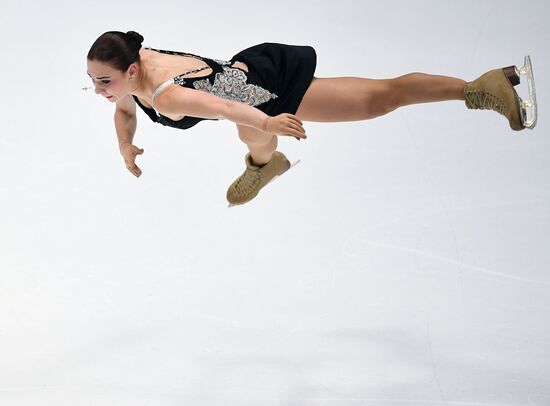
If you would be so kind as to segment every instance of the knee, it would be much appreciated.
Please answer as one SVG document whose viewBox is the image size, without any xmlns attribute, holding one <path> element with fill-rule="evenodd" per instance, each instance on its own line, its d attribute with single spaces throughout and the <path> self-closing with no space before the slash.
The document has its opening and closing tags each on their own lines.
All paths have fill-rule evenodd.
<svg viewBox="0 0 550 406">
<path fill-rule="evenodd" d="M 375 117 L 384 115 L 393 111 L 401 106 L 399 95 L 399 83 L 394 79 L 389 79 L 387 80 L 382 80 L 379 84 L 377 90 L 373 92 L 370 92 L 366 100 L 366 105 L 365 107 L 370 117 Z"/>
<path fill-rule="evenodd" d="M 371 102 L 377 104 L 374 108 L 379 115 L 387 114 L 388 113 L 406 105 L 411 104 L 411 89 L 415 89 L 419 87 L 419 83 L 423 79 L 423 74 L 418 72 L 413 72 L 391 79 L 383 80 L 375 97 Z"/>
<path fill-rule="evenodd" d="M 398 77 L 390 80 L 391 81 L 392 91 L 395 105 L 395 109 L 396 108 L 404 106 L 411 104 L 411 95 L 414 96 L 415 90 L 421 87 L 421 81 L 424 75 L 419 72 L 413 72 Z"/>
</svg>

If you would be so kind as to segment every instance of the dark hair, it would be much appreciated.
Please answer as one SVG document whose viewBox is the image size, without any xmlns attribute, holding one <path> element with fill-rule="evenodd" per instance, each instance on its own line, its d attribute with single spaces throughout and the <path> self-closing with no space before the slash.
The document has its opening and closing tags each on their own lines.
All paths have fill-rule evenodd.
<svg viewBox="0 0 550 406">
<path fill-rule="evenodd" d="M 126 33 L 118 31 L 108 31 L 101 35 L 92 45 L 87 56 L 87 60 L 95 60 L 107 63 L 113 68 L 125 72 L 132 63 L 140 61 L 139 51 L 144 38 L 136 32 L 130 30 Z"/>
</svg>

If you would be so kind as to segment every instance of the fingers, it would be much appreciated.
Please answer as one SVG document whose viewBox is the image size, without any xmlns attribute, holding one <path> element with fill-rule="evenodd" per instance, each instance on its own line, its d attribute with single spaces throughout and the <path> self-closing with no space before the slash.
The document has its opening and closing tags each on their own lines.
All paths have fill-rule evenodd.
<svg viewBox="0 0 550 406">
<path fill-rule="evenodd" d="M 294 121 L 295 121 L 301 125 L 303 125 L 302 121 L 296 116 L 292 114 L 288 113 L 284 113 L 285 115 Z"/>
<path fill-rule="evenodd" d="M 284 117 L 283 122 L 283 128 L 284 126 L 283 132 L 284 134 L 292 136 L 298 140 L 302 139 L 306 139 L 305 130 L 304 130 L 302 121 L 296 116 L 292 114 L 288 113 L 284 113 L 280 115 Z"/>
<path fill-rule="evenodd" d="M 139 177 L 142 173 L 141 169 L 136 165 L 134 159 L 127 159 L 129 160 L 125 160 L 125 163 L 127 168 L 134 176 Z"/>
<path fill-rule="evenodd" d="M 306 134 L 305 136 L 305 132 L 304 128 L 296 124 L 292 124 L 292 123 L 287 127 L 290 129 L 298 132 L 300 136 L 304 137 L 302 138 L 307 138 Z"/>
<path fill-rule="evenodd" d="M 287 129 L 289 130 L 289 134 L 293 136 L 298 139 L 306 139 L 307 137 L 305 133 L 305 131 L 303 127 L 295 121 L 290 121 L 287 125 Z"/>
<path fill-rule="evenodd" d="M 127 168 L 133 175 L 137 177 L 141 176 L 142 172 L 140 168 L 135 164 L 135 158 L 137 155 L 141 155 L 144 153 L 144 149 L 143 149 L 133 146 L 134 147 L 131 152 L 127 153 L 125 157 L 125 163 Z"/>
<path fill-rule="evenodd" d="M 127 168 L 133 175 L 137 177 L 141 176 L 142 172 L 138 166 L 137 168 L 137 165 L 132 166 L 127 166 Z"/>
<path fill-rule="evenodd" d="M 287 113 L 286 116 L 288 124 L 289 123 L 296 126 L 302 130 L 304 133 L 303 125 L 302 121 L 297 117 L 291 114 Z"/>
<path fill-rule="evenodd" d="M 297 139 L 299 140 L 303 139 L 307 139 L 307 136 L 295 130 L 289 130 L 283 135 L 288 135 L 292 136 Z"/>
<path fill-rule="evenodd" d="M 283 135 L 292 136 L 298 140 L 307 138 L 303 125 L 302 121 L 296 116 L 292 114 L 288 113 L 282 113 L 275 117 L 270 117 L 267 124 L 268 132 L 275 134 Z"/>
<path fill-rule="evenodd" d="M 136 146 L 129 143 L 124 143 L 121 148 L 121 151 L 126 167 L 133 175 L 137 177 L 141 176 L 142 172 L 140 168 L 135 164 L 135 160 L 137 155 L 141 155 L 144 153 L 144 149 L 136 147 Z"/>
<path fill-rule="evenodd" d="M 127 163 L 126 166 L 127 168 L 134 176 L 139 177 L 141 174 L 142 173 L 140 168 L 136 165 L 133 163 Z"/>
</svg>

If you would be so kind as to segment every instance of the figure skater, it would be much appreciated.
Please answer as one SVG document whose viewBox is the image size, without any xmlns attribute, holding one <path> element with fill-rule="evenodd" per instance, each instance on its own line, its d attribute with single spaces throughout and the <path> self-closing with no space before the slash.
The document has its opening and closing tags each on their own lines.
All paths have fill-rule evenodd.
<svg viewBox="0 0 550 406">
<path fill-rule="evenodd" d="M 519 74 L 527 74 L 531 90 L 532 72 L 529 65 L 520 70 L 513 66 L 489 71 L 473 81 L 468 83 L 458 78 L 417 73 L 411 73 L 392 79 L 378 80 L 356 77 L 315 78 L 316 53 L 313 47 L 272 43 L 264 43 L 250 47 L 236 54 L 228 61 L 202 57 L 193 54 L 142 47 L 143 37 L 134 31 L 127 32 L 109 31 L 101 35 L 92 45 L 87 56 L 87 68 L 97 94 L 116 104 L 114 120 L 120 151 L 128 170 L 137 177 L 143 173 L 134 160 L 145 151 L 132 144 L 136 128 L 136 103 L 155 123 L 187 130 L 202 120 L 230 120 L 236 124 L 239 138 L 247 145 L 249 152 L 245 155 L 246 170 L 231 185 L 227 192 L 227 200 L 233 205 L 246 203 L 255 197 L 268 182 L 289 169 L 290 164 L 283 153 L 276 151 L 278 136 L 292 136 L 299 140 L 307 138 L 302 121 L 323 122 L 355 121 L 371 119 L 388 113 L 400 107 L 412 104 L 450 100 L 464 100 L 468 109 L 491 109 L 505 116 L 513 130 L 533 128 L 536 121 L 536 103 L 533 92 L 529 101 L 520 100 L 513 86 L 519 84 Z M 527 120 L 526 110 L 530 106 L 533 110 L 531 120 Z"/>
</svg>

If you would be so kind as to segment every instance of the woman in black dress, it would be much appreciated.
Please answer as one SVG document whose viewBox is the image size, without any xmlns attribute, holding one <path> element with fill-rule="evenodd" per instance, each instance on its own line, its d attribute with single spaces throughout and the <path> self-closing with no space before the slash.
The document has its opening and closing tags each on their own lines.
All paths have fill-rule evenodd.
<svg viewBox="0 0 550 406">
<path fill-rule="evenodd" d="M 115 124 L 120 150 L 129 171 L 138 177 L 142 174 L 134 159 L 144 151 L 132 144 L 136 128 L 136 104 L 153 120 L 161 124 L 183 129 L 189 128 L 203 120 L 226 119 L 236 123 L 240 140 L 247 144 L 249 151 L 245 158 L 246 169 L 228 189 L 227 197 L 230 204 L 243 204 L 253 199 L 270 180 L 286 171 L 291 165 L 284 155 L 277 151 L 277 136 L 292 136 L 299 140 L 307 138 L 302 121 L 329 122 L 365 120 L 383 115 L 405 105 L 448 100 L 465 100 L 468 108 L 495 110 L 507 117 L 512 128 L 517 131 L 526 127 L 519 98 L 513 87 L 519 80 L 518 71 L 511 67 L 490 71 L 471 83 L 452 77 L 413 73 L 391 79 L 377 80 L 355 77 L 315 78 L 314 74 L 316 63 L 316 52 L 312 47 L 272 43 L 259 44 L 239 52 L 228 61 L 207 58 L 188 53 L 142 48 L 143 37 L 135 32 L 110 31 L 103 34 L 94 42 L 87 56 L 88 75 L 92 78 L 96 93 L 116 104 Z"/>
</svg>

